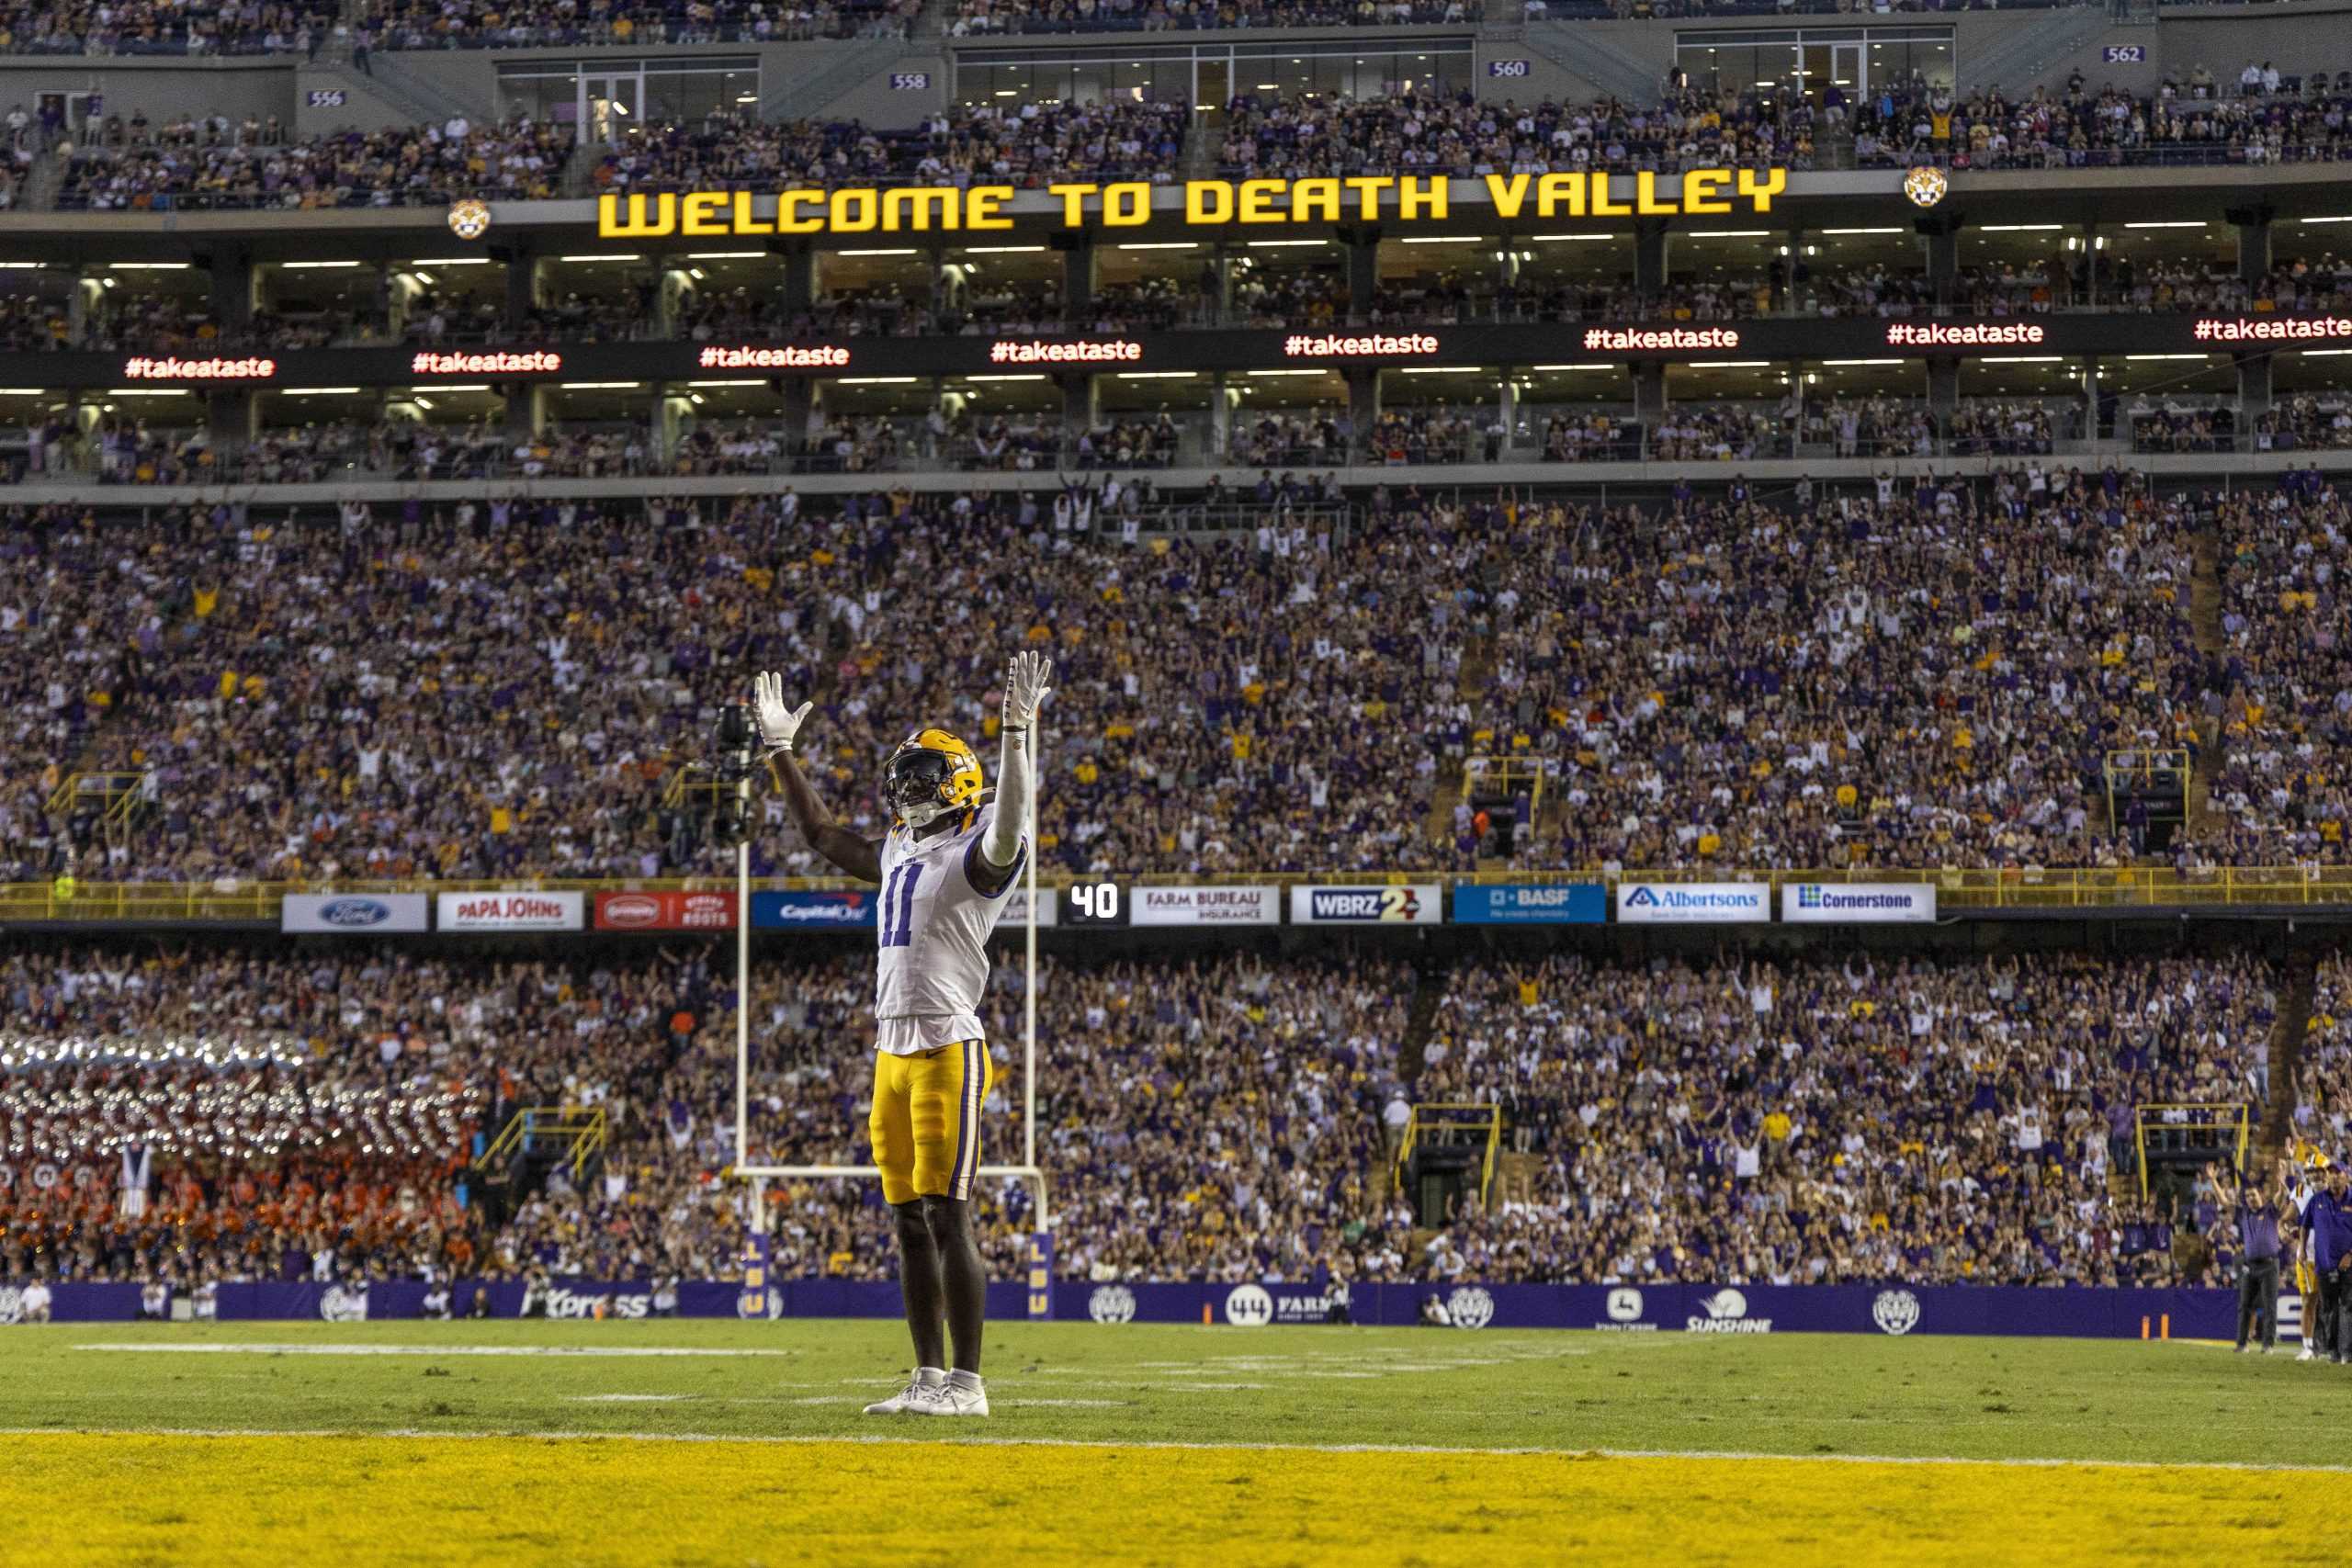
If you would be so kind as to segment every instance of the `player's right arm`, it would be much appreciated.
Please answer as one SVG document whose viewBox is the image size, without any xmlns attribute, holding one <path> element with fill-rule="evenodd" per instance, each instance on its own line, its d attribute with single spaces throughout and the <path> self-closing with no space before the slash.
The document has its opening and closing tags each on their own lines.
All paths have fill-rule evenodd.
<svg viewBox="0 0 2352 1568">
<path fill-rule="evenodd" d="M 796 711 L 786 704 L 779 674 L 765 673 L 755 678 L 754 716 L 770 757 L 777 761 L 786 808 L 809 847 L 845 874 L 872 883 L 880 881 L 879 844 L 839 824 L 822 803 L 797 765 L 794 751 L 797 732 L 814 705 L 805 701 Z"/>
</svg>

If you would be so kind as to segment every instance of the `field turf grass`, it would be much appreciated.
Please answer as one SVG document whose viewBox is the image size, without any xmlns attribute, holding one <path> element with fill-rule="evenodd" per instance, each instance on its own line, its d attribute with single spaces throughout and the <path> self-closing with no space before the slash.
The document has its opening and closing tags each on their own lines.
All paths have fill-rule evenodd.
<svg viewBox="0 0 2352 1568">
<path fill-rule="evenodd" d="M 48 1326 L 0 1329 L 0 1564 L 539 1563 L 578 1565 L 1241 1564 L 1790 1563 L 2346 1560 L 2325 1497 L 2345 1495 L 2352 1473 L 2333 1465 L 2352 1371 L 2176 1342 L 994 1325 L 988 1423 L 864 1418 L 857 1408 L 903 1380 L 903 1330 L 890 1322 L 671 1322 Z"/>
</svg>

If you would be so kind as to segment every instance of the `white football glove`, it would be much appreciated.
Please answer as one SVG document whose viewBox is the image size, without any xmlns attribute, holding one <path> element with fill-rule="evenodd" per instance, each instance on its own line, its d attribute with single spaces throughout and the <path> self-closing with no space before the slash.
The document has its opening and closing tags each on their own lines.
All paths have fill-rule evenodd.
<svg viewBox="0 0 2352 1568">
<path fill-rule="evenodd" d="M 1002 724 L 1009 728 L 1027 728 L 1033 725 L 1038 709 L 1050 691 L 1051 661 L 1043 655 L 1031 650 L 1014 654 L 1008 666 L 1002 714 Z"/>
<path fill-rule="evenodd" d="M 780 673 L 762 673 L 755 678 L 753 708 L 755 720 L 764 745 L 773 752 L 792 752 L 797 733 L 814 705 L 812 702 L 805 702 L 796 710 L 786 706 Z"/>
</svg>

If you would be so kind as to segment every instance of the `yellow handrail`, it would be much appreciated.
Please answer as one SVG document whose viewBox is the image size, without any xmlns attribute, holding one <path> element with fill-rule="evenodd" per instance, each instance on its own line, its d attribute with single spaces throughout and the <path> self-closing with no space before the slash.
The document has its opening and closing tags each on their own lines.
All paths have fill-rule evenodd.
<svg viewBox="0 0 2352 1568">
<path fill-rule="evenodd" d="M 1942 908 L 2118 908 L 2171 906 L 2352 906 L 2352 867 L 2311 864 L 2180 872 L 2166 868 L 2003 869 L 1858 868 L 1754 871 L 1713 867 L 1617 873 L 1555 868 L 1464 873 L 1334 871 L 1236 873 L 1152 872 L 1132 877 L 1134 883 L 1211 885 L 1388 884 L 1437 880 L 1457 886 L 1566 880 L 1602 883 L 1737 881 L 1769 883 L 1933 883 Z M 511 890 L 596 892 L 724 889 L 734 886 L 729 876 L 606 879 L 503 878 L 177 883 L 82 881 L 64 897 L 49 883 L 0 884 L 0 921 L 276 920 L 283 896 L 299 893 L 382 894 Z M 840 877 L 786 877 L 755 881 L 759 890 L 811 890 L 858 886 Z M 1079 874 L 1040 872 L 1040 886 L 1060 886 Z"/>
<path fill-rule="evenodd" d="M 1502 1122 L 1501 1108 L 1497 1104 L 1475 1102 L 1431 1102 L 1413 1104 L 1396 1156 L 1392 1186 L 1401 1186 L 1414 1148 L 1419 1140 L 1424 1113 L 1474 1111 L 1477 1120 L 1449 1123 L 1475 1128 L 1483 1122 L 1487 1136 L 1479 1191 L 1481 1208 L 1485 1207 L 1490 1192 Z"/>
<path fill-rule="evenodd" d="M 583 1175 L 590 1157 L 605 1146 L 609 1134 L 605 1112 L 602 1107 L 539 1107 L 519 1109 L 473 1163 L 478 1169 L 502 1163 L 527 1140 L 543 1137 L 570 1143 L 565 1156 L 575 1181 Z"/>
<path fill-rule="evenodd" d="M 2235 1140 L 2231 1155 L 2231 1169 L 2239 1173 L 2244 1171 L 2251 1130 L 2250 1106 L 2246 1101 L 2211 1103 L 2143 1103 L 2135 1108 L 2134 1129 L 2140 1193 L 2143 1201 L 2149 1196 L 2147 1143 L 2151 1126 L 2222 1131 L 2234 1127 Z M 2188 1117 L 2177 1122 L 2163 1122 L 2160 1117 L 2168 1112 L 2188 1112 Z"/>
</svg>

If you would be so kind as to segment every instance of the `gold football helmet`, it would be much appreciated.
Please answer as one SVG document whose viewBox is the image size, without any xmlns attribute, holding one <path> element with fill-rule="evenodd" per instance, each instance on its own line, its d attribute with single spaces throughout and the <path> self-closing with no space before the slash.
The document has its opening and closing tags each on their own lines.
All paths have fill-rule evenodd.
<svg viewBox="0 0 2352 1568">
<path fill-rule="evenodd" d="M 922 828 L 944 813 L 969 810 L 979 804 L 983 789 L 983 773 L 977 753 L 963 739 L 939 728 L 923 728 L 910 735 L 893 752 L 886 766 L 884 798 L 900 823 Z"/>
</svg>

